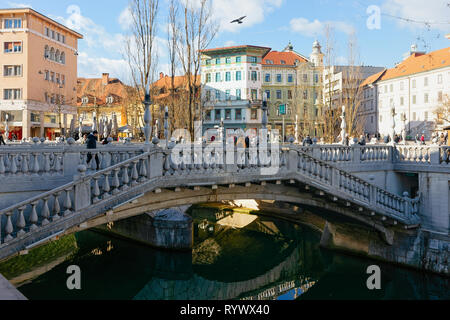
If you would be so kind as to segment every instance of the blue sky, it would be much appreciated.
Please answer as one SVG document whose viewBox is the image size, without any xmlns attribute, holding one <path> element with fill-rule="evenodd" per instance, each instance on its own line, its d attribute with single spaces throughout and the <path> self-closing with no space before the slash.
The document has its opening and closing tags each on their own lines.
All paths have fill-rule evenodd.
<svg viewBox="0 0 450 320">
<path fill-rule="evenodd" d="M 445 39 L 445 34 L 450 33 L 450 0 L 318 0 L 314 1 L 294 0 L 212 0 L 214 18 L 220 25 L 220 32 L 210 47 L 229 45 L 250 44 L 267 46 L 280 51 L 291 41 L 295 50 L 307 56 L 311 53 L 313 40 L 317 39 L 325 46 L 323 30 L 325 24 L 333 25 L 335 36 L 335 55 L 337 63 L 345 63 L 347 58 L 347 42 L 349 34 L 355 31 L 358 41 L 360 62 L 366 65 L 393 67 L 396 62 L 400 62 L 412 43 L 416 43 L 421 51 L 431 51 L 450 46 L 450 40 Z M 127 0 L 61 0 L 57 1 L 41 0 L 0 0 L 0 8 L 20 7 L 27 6 L 63 23 L 84 35 L 86 39 L 79 41 L 79 76 L 94 77 L 108 71 L 114 77 L 127 78 L 127 69 L 123 54 L 123 43 L 128 31 Z M 167 21 L 167 0 L 160 0 L 159 25 L 159 70 L 167 71 L 165 40 L 166 36 L 164 26 Z M 368 15 L 367 10 L 370 5 L 375 5 L 381 9 L 381 28 L 370 30 L 367 26 Z M 247 14 L 245 23 L 240 25 L 228 23 L 233 19 Z M 399 18 L 425 22 L 430 24 L 409 22 Z"/>
</svg>

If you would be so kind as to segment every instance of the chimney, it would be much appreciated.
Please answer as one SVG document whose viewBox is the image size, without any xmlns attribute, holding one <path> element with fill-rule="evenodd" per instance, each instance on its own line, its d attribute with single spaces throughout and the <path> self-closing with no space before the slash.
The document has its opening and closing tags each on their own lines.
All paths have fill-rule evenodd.
<svg viewBox="0 0 450 320">
<path fill-rule="evenodd" d="M 162 72 L 160 72 L 160 79 L 163 79 L 164 77 L 164 73 Z"/>
<path fill-rule="evenodd" d="M 102 76 L 102 84 L 104 85 L 108 85 L 109 83 L 109 73 L 103 73 Z"/>
</svg>

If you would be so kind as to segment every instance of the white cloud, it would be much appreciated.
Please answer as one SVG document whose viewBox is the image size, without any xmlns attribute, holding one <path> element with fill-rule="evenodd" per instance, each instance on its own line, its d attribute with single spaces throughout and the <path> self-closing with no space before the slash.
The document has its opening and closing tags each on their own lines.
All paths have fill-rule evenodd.
<svg viewBox="0 0 450 320">
<path fill-rule="evenodd" d="M 32 8 L 32 5 L 30 4 L 19 3 L 13 2 L 8 2 L 8 5 L 12 8 Z"/>
<path fill-rule="evenodd" d="M 76 5 L 70 5 L 65 12 L 69 15 L 67 18 L 61 17 L 51 17 L 70 28 L 80 33 L 84 36 L 84 40 L 88 47 L 93 48 L 117 49 L 119 43 L 123 43 L 125 38 L 124 35 L 119 33 L 113 34 L 108 33 L 104 27 L 95 23 L 94 21 L 87 17 L 82 15 L 80 7 Z"/>
<path fill-rule="evenodd" d="M 119 17 L 118 21 L 120 25 L 123 30 L 129 30 L 133 23 L 133 19 L 132 14 L 129 7 L 126 7 L 121 13 Z"/>
<path fill-rule="evenodd" d="M 391 15 L 407 19 L 412 19 L 418 21 L 425 21 L 431 23 L 430 27 L 436 29 L 445 31 L 449 31 L 450 15 L 450 4 L 448 0 L 434 0 L 430 1 L 416 0 L 387 0 L 383 3 L 382 12 Z M 413 29 L 418 28 L 428 28 L 424 23 L 413 23 L 398 19 L 399 24 L 404 27 L 408 27 Z M 385 16 L 383 19 L 387 19 Z M 446 21 L 446 24 L 442 23 Z"/>
<path fill-rule="evenodd" d="M 283 0 L 213 0 L 212 7 L 213 15 L 213 19 L 219 23 L 220 27 L 220 31 L 238 32 L 243 28 L 247 28 L 263 22 L 266 17 L 266 15 L 282 5 Z M 229 23 L 233 20 L 243 16 L 247 16 L 245 19 L 243 24 Z"/>
<path fill-rule="evenodd" d="M 314 21 L 310 21 L 305 18 L 301 17 L 299 18 L 295 18 L 290 21 L 290 26 L 292 31 L 299 33 L 305 36 L 312 37 L 317 37 L 324 34 L 324 29 L 327 24 L 331 25 L 335 30 L 342 32 L 346 34 L 350 34 L 355 32 L 355 28 L 350 24 L 346 22 L 342 21 L 326 21 L 322 22 L 316 19 Z"/>
<path fill-rule="evenodd" d="M 78 77 L 98 77 L 104 72 L 110 73 L 111 77 L 116 77 L 121 78 L 122 81 L 127 82 L 131 79 L 127 79 L 127 75 L 129 74 L 127 62 L 123 59 L 112 59 L 101 57 L 91 57 L 88 53 L 84 52 L 80 52 L 78 58 Z"/>
</svg>

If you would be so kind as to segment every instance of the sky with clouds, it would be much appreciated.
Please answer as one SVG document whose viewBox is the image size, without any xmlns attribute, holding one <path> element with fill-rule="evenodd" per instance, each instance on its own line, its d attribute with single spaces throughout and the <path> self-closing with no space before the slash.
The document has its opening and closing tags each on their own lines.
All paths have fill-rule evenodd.
<svg viewBox="0 0 450 320">
<path fill-rule="evenodd" d="M 324 26 L 328 24 L 333 26 L 335 37 L 335 55 L 337 63 L 345 64 L 347 55 L 347 42 L 350 35 L 355 32 L 357 39 L 361 64 L 390 67 L 402 60 L 403 55 L 408 51 L 411 44 L 416 43 L 421 51 L 431 51 L 450 46 L 450 41 L 444 38 L 450 31 L 450 0 L 317 0 L 313 1 L 299 0 L 211 0 L 214 18 L 220 26 L 220 30 L 211 47 L 246 44 L 267 46 L 280 51 L 291 41 L 295 50 L 306 56 L 311 53 L 313 40 L 318 39 L 324 46 L 325 42 Z M 130 16 L 127 8 L 129 0 L 61 0 L 57 1 L 39 0 L 10 1 L 0 0 L 0 8 L 21 7 L 30 7 L 62 23 L 84 35 L 84 39 L 79 42 L 79 77 L 97 77 L 104 72 L 109 72 L 111 76 L 127 79 L 127 65 L 123 55 L 124 41 L 129 31 Z M 160 71 L 167 72 L 166 29 L 168 0 L 160 0 L 160 6 L 157 39 Z M 367 28 L 368 8 L 373 5 L 379 7 L 381 15 L 381 29 L 371 29 Z M 230 20 L 247 15 L 243 25 L 230 24 Z"/>
</svg>

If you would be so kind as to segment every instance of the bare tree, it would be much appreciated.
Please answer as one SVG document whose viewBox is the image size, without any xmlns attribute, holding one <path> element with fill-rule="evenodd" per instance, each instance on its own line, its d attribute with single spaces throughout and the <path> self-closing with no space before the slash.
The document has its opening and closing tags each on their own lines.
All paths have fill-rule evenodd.
<svg viewBox="0 0 450 320">
<path fill-rule="evenodd" d="M 349 36 L 348 45 L 348 65 L 343 72 L 344 72 L 342 88 L 342 101 L 346 108 L 347 134 L 351 137 L 357 137 L 364 133 L 364 129 L 365 119 L 361 117 L 360 110 L 363 100 L 363 89 L 361 86 L 364 77 L 361 66 L 359 54 L 356 34 L 354 33 Z"/>
<path fill-rule="evenodd" d="M 176 73 L 178 65 L 177 52 L 177 48 L 179 40 L 179 33 L 178 12 L 179 8 L 177 0 L 170 0 L 169 9 L 167 31 L 168 51 L 170 66 L 171 87 L 170 88 L 170 104 L 171 104 L 169 112 L 169 125 L 173 130 L 175 127 L 175 119 L 176 109 L 175 111 L 176 104 L 175 97 L 176 93 L 175 82 Z"/>
<path fill-rule="evenodd" d="M 324 85 L 324 103 L 323 107 L 324 127 L 324 138 L 326 142 L 331 143 L 335 142 L 339 129 L 339 120 L 341 109 L 333 104 L 336 94 L 334 87 L 332 74 L 335 63 L 335 49 L 334 28 L 329 24 L 327 24 L 324 31 L 326 40 L 325 51 L 324 72 L 323 73 L 324 77 L 323 81 Z"/>
<path fill-rule="evenodd" d="M 214 38 L 218 30 L 218 25 L 212 19 L 211 4 L 210 0 L 185 0 L 181 2 L 184 21 L 183 32 L 180 32 L 178 47 L 178 53 L 183 70 L 187 80 L 188 97 L 187 102 L 189 125 L 189 130 L 192 136 L 194 135 L 194 121 L 201 118 L 202 111 L 200 108 L 200 79 L 199 81 L 202 51 L 206 49 Z"/>
<path fill-rule="evenodd" d="M 436 116 L 437 122 L 439 124 L 446 124 L 450 123 L 450 97 L 449 95 L 445 95 L 442 100 L 441 104 L 438 107 L 434 112 Z"/>
<path fill-rule="evenodd" d="M 151 90 L 151 86 L 155 79 L 158 60 L 155 44 L 157 15 L 159 8 L 159 0 L 130 0 L 129 7 L 132 19 L 131 31 L 131 35 L 126 42 L 125 52 L 127 60 L 136 92 L 135 96 L 140 97 L 144 96 L 150 98 Z M 132 121 L 135 125 L 133 128 L 135 137 L 137 133 L 138 118 L 142 112 L 142 110 L 137 109 L 132 116 L 136 118 Z M 142 104 L 139 109 L 143 109 Z"/>
</svg>

